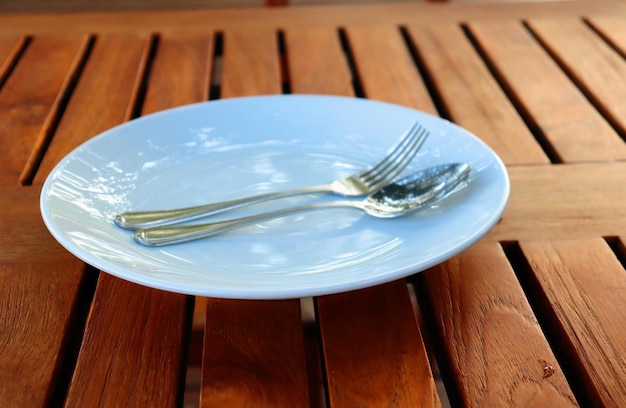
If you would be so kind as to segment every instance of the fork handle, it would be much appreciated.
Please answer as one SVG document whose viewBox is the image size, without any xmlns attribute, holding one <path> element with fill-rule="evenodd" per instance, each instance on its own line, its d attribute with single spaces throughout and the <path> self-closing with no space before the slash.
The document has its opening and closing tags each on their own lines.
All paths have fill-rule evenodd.
<svg viewBox="0 0 626 408">
<path fill-rule="evenodd" d="M 137 242 L 143 245 L 150 246 L 159 246 L 186 242 L 216 235 L 235 229 L 266 220 L 285 216 L 291 214 L 307 211 L 336 207 L 349 207 L 362 209 L 358 201 L 331 201 L 308 204 L 276 210 L 244 217 L 208 223 L 178 226 L 166 226 L 143 229 L 135 231 L 134 237 Z"/>
<path fill-rule="evenodd" d="M 238 199 L 210 204 L 191 207 L 168 210 L 144 211 L 133 211 L 117 214 L 114 220 L 117 225 L 125 229 L 134 230 L 163 226 L 181 222 L 189 221 L 241 207 L 257 203 L 293 196 L 313 193 L 328 192 L 333 191 L 330 185 L 320 185 L 295 189 L 266 193 Z"/>
</svg>

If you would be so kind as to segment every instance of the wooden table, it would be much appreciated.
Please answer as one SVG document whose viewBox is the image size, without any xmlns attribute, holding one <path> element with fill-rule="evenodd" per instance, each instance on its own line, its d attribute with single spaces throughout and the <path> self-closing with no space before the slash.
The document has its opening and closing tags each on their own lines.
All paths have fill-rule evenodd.
<svg viewBox="0 0 626 408">
<path fill-rule="evenodd" d="M 193 400 L 185 389 L 187 367 L 201 367 L 200 406 L 340 407 L 480 406 L 626 406 L 626 3 L 607 0 L 485 4 L 421 4 L 324 6 L 193 11 L 0 16 L 0 362 L 0 407 L 178 406 Z M 55 242 L 42 223 L 38 206 L 39 189 L 52 167 L 74 147 L 102 131 L 127 120 L 173 106 L 211 99 L 286 92 L 346 95 L 388 101 L 447 117 L 483 138 L 507 163 L 512 185 L 510 203 L 501 221 L 485 238 L 460 255 L 436 267 L 403 280 L 355 292 L 299 300 L 257 301 L 202 299 L 136 286 L 84 265 Z"/>
</svg>

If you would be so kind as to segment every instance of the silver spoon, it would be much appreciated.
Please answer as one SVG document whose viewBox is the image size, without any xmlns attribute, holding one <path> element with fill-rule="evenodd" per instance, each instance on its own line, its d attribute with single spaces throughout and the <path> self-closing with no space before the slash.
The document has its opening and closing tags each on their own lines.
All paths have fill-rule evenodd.
<svg viewBox="0 0 626 408">
<path fill-rule="evenodd" d="M 207 237 L 262 221 L 304 211 L 338 207 L 348 207 L 363 210 L 368 214 L 376 217 L 387 218 L 397 217 L 427 206 L 431 206 L 441 201 L 464 184 L 468 177 L 472 167 L 467 164 L 447 164 L 424 169 L 387 186 L 378 192 L 361 201 L 340 201 L 322 202 L 282 209 L 245 217 L 222 221 L 201 224 L 178 226 L 167 226 L 136 230 L 134 237 L 137 242 L 144 245 L 155 246 L 185 242 Z"/>
</svg>

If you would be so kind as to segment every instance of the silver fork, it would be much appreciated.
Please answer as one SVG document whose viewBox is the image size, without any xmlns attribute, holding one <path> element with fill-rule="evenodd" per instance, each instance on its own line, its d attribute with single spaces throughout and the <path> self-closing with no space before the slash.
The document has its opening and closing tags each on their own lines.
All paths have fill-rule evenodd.
<svg viewBox="0 0 626 408">
<path fill-rule="evenodd" d="M 376 165 L 344 178 L 332 182 L 328 184 L 262 194 L 249 197 L 199 206 L 168 210 L 124 212 L 116 215 L 115 223 L 122 228 L 134 230 L 166 225 L 197 219 L 243 206 L 290 196 L 322 192 L 333 193 L 344 196 L 361 196 L 376 192 L 387 184 L 399 174 L 409 163 L 422 145 L 429 134 L 426 129 L 416 122 L 386 154 Z"/>
</svg>

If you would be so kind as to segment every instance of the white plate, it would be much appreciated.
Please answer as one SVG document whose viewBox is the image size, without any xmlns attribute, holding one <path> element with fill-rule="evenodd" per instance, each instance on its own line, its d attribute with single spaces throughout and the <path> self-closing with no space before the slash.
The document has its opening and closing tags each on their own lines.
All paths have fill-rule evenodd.
<svg viewBox="0 0 626 408">
<path fill-rule="evenodd" d="M 354 98 L 289 95 L 229 99 L 186 106 L 143 117 L 114 128 L 86 142 L 63 159 L 50 174 L 43 187 L 40 204 L 43 218 L 52 235 L 69 251 L 87 263 L 113 275 L 146 286 L 193 295 L 249 299 L 293 298 L 334 293 L 366 287 L 408 276 L 442 262 L 470 246 L 490 230 L 503 213 L 509 194 L 509 181 L 504 165 L 495 153 L 474 135 L 449 122 L 406 107 Z M 377 219 L 350 209 L 332 209 L 289 216 L 195 242 L 155 248 L 135 244 L 130 232 L 114 226 L 113 217 L 121 211 L 174 208 L 230 199 L 262 192 L 323 183 L 351 174 L 378 159 L 417 120 L 432 132 L 405 174 L 429 166 L 451 162 L 468 162 L 474 169 L 467 189 L 435 208 L 396 219 Z M 300 197 L 263 205 L 273 208 L 304 200 Z M 238 216 L 260 208 L 223 213 L 222 218 Z"/>
</svg>

